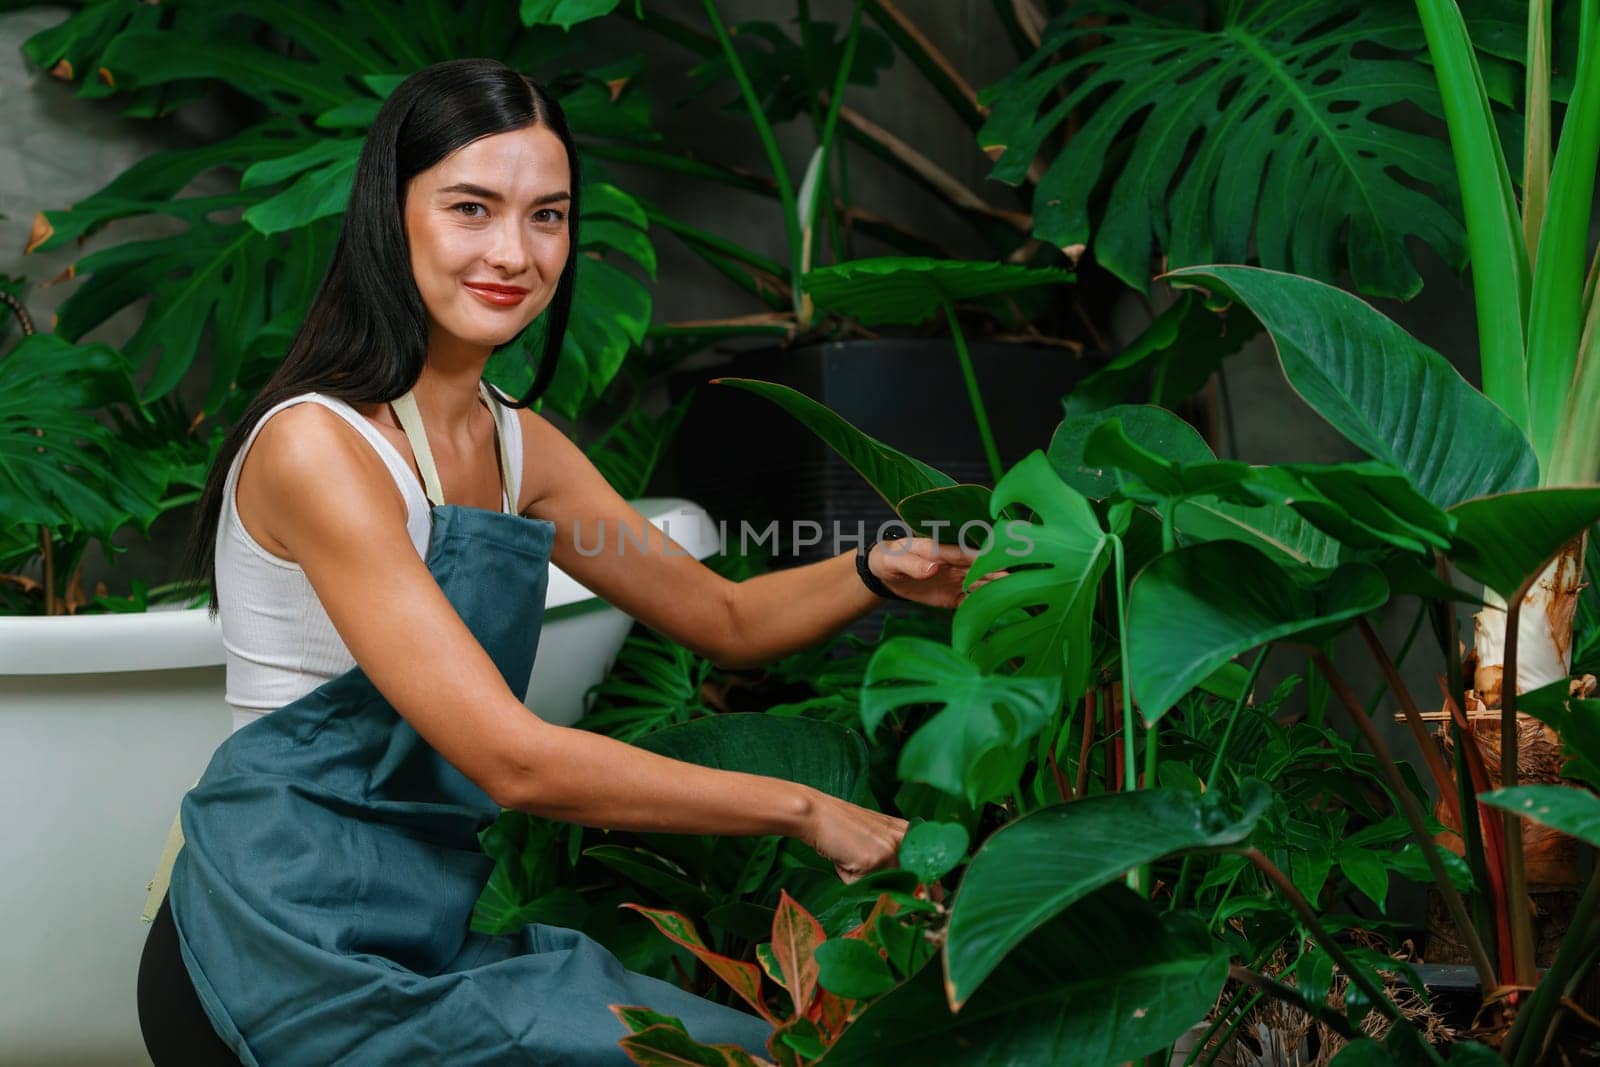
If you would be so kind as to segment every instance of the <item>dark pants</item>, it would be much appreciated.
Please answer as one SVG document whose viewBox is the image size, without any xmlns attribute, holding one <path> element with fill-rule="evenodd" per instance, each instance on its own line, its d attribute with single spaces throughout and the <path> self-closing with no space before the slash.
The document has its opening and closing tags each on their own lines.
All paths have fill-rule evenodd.
<svg viewBox="0 0 1600 1067">
<path fill-rule="evenodd" d="M 148 932 L 139 967 L 137 995 L 138 1014 L 144 1042 L 155 1067 L 239 1067 L 240 1061 L 219 1036 L 206 1016 L 180 954 L 178 936 L 168 900 L 165 896 Z"/>
</svg>

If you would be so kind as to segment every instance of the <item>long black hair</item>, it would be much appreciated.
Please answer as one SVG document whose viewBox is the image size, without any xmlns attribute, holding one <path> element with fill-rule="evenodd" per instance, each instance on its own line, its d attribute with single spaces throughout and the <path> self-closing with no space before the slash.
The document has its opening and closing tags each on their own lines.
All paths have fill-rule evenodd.
<svg viewBox="0 0 1600 1067">
<path fill-rule="evenodd" d="M 545 312 L 544 340 L 535 380 L 523 398 L 514 400 L 491 388 L 490 395 L 507 407 L 525 407 L 539 398 L 552 379 L 567 329 L 576 275 L 580 189 L 579 158 L 561 107 L 543 86 L 495 59 L 477 58 L 440 62 L 408 76 L 384 102 L 363 144 L 340 234 L 322 282 L 282 362 L 228 433 L 207 478 L 179 572 L 195 591 L 208 587 L 210 613 L 216 615 L 215 544 L 227 472 L 249 433 L 265 412 L 284 399 L 313 390 L 354 404 L 381 404 L 403 395 L 419 380 L 427 351 L 427 313 L 411 269 L 402 211 L 409 180 L 462 146 L 486 136 L 539 125 L 551 130 L 565 147 L 570 169 L 569 250 L 557 288 Z"/>
</svg>

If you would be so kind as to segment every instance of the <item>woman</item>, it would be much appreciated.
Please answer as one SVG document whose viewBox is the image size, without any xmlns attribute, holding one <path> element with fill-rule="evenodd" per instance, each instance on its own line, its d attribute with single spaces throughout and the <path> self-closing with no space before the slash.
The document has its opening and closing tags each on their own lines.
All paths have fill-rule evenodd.
<svg viewBox="0 0 1600 1067">
<path fill-rule="evenodd" d="M 180 807 L 183 842 L 140 969 L 140 1019 L 155 1063 L 627 1063 L 611 1003 L 640 1004 L 681 1018 L 696 1039 L 764 1052 L 768 1023 L 626 969 L 583 933 L 537 923 L 500 938 L 470 932 L 470 912 L 490 869 L 476 836 L 505 806 L 591 826 L 658 832 L 795 835 L 829 858 L 846 881 L 893 862 L 907 823 L 787 781 L 690 765 L 530 715 L 520 699 L 534 659 L 550 560 L 608 601 L 724 667 L 763 664 L 829 636 L 891 594 L 949 607 L 961 598 L 971 553 L 917 537 L 896 553 L 875 545 L 859 578 L 851 555 L 731 584 L 655 532 L 648 551 L 592 551 L 594 540 L 652 531 L 563 434 L 527 407 L 550 380 L 568 320 L 578 251 L 579 162 L 561 110 L 541 87 L 494 60 L 441 63 L 407 78 L 382 106 L 361 153 L 342 234 L 313 305 L 284 362 L 227 439 L 204 493 L 190 558 L 191 572 L 210 578 L 228 653 L 227 687 L 237 726 Z M 547 328 L 537 382 L 516 404 L 482 384 L 485 362 L 544 312 Z"/>
</svg>

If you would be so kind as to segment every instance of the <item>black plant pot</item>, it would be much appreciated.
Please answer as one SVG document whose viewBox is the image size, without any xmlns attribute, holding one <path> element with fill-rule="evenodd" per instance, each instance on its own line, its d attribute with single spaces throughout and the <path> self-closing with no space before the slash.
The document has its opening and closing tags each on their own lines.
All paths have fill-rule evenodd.
<svg viewBox="0 0 1600 1067">
<path fill-rule="evenodd" d="M 873 489 L 836 453 L 775 403 L 733 386 L 708 384 L 714 377 L 742 377 L 782 383 L 823 404 L 867 434 L 964 482 L 993 485 L 953 343 L 944 337 L 827 342 L 788 349 L 768 348 L 737 354 L 724 365 L 671 375 L 667 385 L 674 403 L 693 387 L 699 387 L 664 464 L 677 478 L 672 490 L 703 505 L 725 527 L 725 543 L 736 552 L 742 524 L 748 524 L 750 551 L 769 551 L 778 566 L 813 562 L 853 548 L 853 535 L 862 528 L 869 537 L 895 514 Z M 1000 343 L 971 344 L 971 358 L 1002 462 L 1008 467 L 1034 450 L 1046 448 L 1061 417 L 1061 399 L 1097 362 L 1058 348 Z M 754 539 L 776 521 L 776 543 Z M 820 542 L 806 545 L 810 522 L 820 528 Z M 878 631 L 870 617 L 854 629 L 864 635 Z"/>
</svg>

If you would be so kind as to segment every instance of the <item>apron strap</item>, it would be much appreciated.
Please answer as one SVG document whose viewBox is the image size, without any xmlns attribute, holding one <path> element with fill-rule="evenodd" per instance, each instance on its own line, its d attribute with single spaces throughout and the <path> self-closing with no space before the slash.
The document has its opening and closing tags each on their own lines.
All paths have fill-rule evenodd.
<svg viewBox="0 0 1600 1067">
<path fill-rule="evenodd" d="M 411 389 L 391 402 L 396 416 L 411 446 L 423 483 L 426 496 L 433 505 L 442 506 L 444 502 L 442 487 L 416 402 Z M 486 383 L 480 381 L 480 394 L 491 412 L 504 495 L 505 510 L 514 512 L 519 489 L 509 454 L 509 447 L 501 430 L 494 402 L 489 396 Z"/>
</svg>

